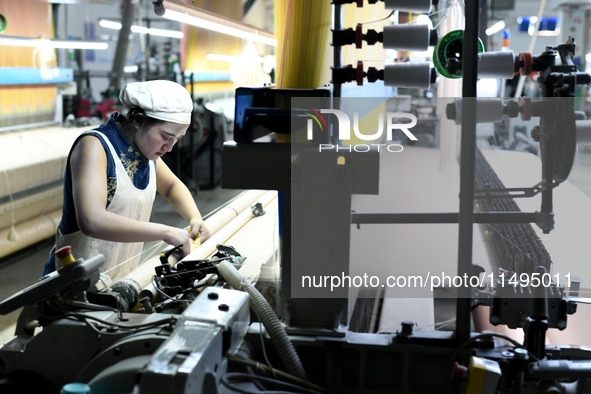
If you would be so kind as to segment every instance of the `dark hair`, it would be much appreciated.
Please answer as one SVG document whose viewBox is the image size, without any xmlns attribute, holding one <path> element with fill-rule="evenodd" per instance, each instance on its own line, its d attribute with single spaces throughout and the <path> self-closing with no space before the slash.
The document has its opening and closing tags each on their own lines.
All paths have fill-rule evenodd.
<svg viewBox="0 0 591 394">
<path fill-rule="evenodd" d="M 134 121 L 139 124 L 140 129 L 147 131 L 154 126 L 158 124 L 165 123 L 165 121 L 157 119 L 147 116 L 145 112 L 140 106 L 135 106 L 130 108 L 125 116 L 120 115 L 117 120 L 121 123 L 122 130 L 127 130 L 131 128 L 135 129 Z"/>
</svg>

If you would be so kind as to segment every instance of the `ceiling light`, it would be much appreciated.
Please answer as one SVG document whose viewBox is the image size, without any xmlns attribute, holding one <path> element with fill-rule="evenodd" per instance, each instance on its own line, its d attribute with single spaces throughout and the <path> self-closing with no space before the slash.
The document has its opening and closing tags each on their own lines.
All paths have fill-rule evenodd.
<svg viewBox="0 0 591 394">
<path fill-rule="evenodd" d="M 132 32 L 137 33 L 144 34 L 148 34 L 149 29 L 146 27 L 142 26 L 132 25 L 130 29 Z"/>
<path fill-rule="evenodd" d="M 125 74 L 126 73 L 133 73 L 137 72 L 139 68 L 138 65 L 131 65 L 129 66 L 125 66 L 123 70 Z"/>
<path fill-rule="evenodd" d="M 488 28 L 485 32 L 487 36 L 489 36 L 498 32 L 505 28 L 505 22 L 503 21 L 499 21 Z"/>
<path fill-rule="evenodd" d="M 207 60 L 218 61 L 230 62 L 231 63 L 241 58 L 241 56 L 225 55 L 221 54 L 209 53 L 205 56 Z M 264 59 L 264 58 L 259 56 L 255 53 L 254 55 L 257 57 L 260 63 L 263 63 Z"/>
<path fill-rule="evenodd" d="M 156 15 L 183 23 L 241 38 L 254 42 L 258 42 L 273 46 L 277 46 L 277 42 L 272 33 L 255 27 L 193 6 L 187 5 L 177 0 L 158 0 L 153 3 Z"/>
<path fill-rule="evenodd" d="M 153 28 L 149 28 L 144 26 L 132 25 L 130 28 L 132 32 L 142 34 L 148 34 L 156 36 L 168 37 L 173 38 L 183 38 L 184 34 L 179 31 L 160 29 Z M 104 19 L 99 20 L 99 25 L 104 28 L 119 30 L 122 28 L 122 24 L 119 22 L 112 21 Z"/>
<path fill-rule="evenodd" d="M 205 56 L 207 60 L 218 61 L 232 62 L 236 60 L 238 58 L 237 56 L 209 53 Z"/>
<path fill-rule="evenodd" d="M 2 35 L 0 38 L 0 45 L 23 47 L 33 47 L 48 46 L 54 48 L 79 49 L 84 49 L 105 50 L 108 48 L 108 44 L 103 42 L 79 41 L 75 40 L 60 40 L 41 38 L 29 37 L 7 36 Z"/>
<path fill-rule="evenodd" d="M 148 34 L 156 36 L 168 37 L 173 38 L 179 38 L 179 39 L 184 37 L 184 33 L 180 31 L 166 30 L 165 29 L 149 28 L 148 33 Z"/>
<path fill-rule="evenodd" d="M 111 29 L 120 30 L 122 27 L 122 23 L 103 19 L 100 20 L 99 21 L 99 25 L 102 27 Z"/>
</svg>

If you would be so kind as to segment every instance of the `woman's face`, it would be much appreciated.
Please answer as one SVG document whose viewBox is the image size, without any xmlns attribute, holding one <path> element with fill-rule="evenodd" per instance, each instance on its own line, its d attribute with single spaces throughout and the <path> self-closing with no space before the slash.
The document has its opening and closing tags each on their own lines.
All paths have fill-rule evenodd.
<svg viewBox="0 0 591 394">
<path fill-rule="evenodd" d="M 171 151 L 176 142 L 185 135 L 188 125 L 166 122 L 162 123 L 159 123 L 153 126 L 147 131 L 140 128 L 135 135 L 135 143 L 138 149 L 150 160 L 157 160 L 158 158 Z"/>
</svg>

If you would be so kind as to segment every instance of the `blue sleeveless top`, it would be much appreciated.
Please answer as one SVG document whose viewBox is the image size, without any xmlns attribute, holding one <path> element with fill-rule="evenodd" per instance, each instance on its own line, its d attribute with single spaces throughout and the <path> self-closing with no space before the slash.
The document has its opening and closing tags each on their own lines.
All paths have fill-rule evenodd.
<svg viewBox="0 0 591 394">
<path fill-rule="evenodd" d="M 143 190 L 148 186 L 150 173 L 149 166 L 150 161 L 125 137 L 116 121 L 118 114 L 114 113 L 107 122 L 94 129 L 105 135 L 113 146 L 134 185 L 139 189 Z M 81 134 L 75 141 L 71 149 L 68 158 L 64 179 L 64 194 L 62 214 L 62 218 L 60 224 L 60 230 L 63 235 L 79 231 L 73 199 L 70 162 L 70 156 L 73 149 L 81 138 L 87 135 L 93 135 L 100 140 L 107 156 L 107 208 L 115 193 L 117 187 L 117 183 L 115 163 L 109 148 L 100 136 L 92 130 L 91 131 Z"/>
</svg>

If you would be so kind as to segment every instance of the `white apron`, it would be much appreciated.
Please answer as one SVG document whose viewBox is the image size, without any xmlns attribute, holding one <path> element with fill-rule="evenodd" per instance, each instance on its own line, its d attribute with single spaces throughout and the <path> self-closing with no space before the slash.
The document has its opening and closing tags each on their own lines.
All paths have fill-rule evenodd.
<svg viewBox="0 0 591 394">
<path fill-rule="evenodd" d="M 101 254 L 105 257 L 105 263 L 101 272 L 105 273 L 114 281 L 126 275 L 138 266 L 144 242 L 126 243 L 103 240 L 87 236 L 80 231 L 64 235 L 58 229 L 56 245 L 58 249 L 67 245 L 71 245 L 74 259 L 82 258 L 86 259 Z M 149 183 L 143 191 L 135 187 L 115 150 L 107 137 L 100 132 L 92 130 L 100 136 L 109 148 L 116 168 L 117 187 L 112 200 L 108 206 L 107 211 L 132 219 L 145 222 L 149 222 L 156 191 L 156 185 L 155 162 L 149 162 Z M 56 269 L 62 268 L 57 258 L 56 260 Z"/>
</svg>

